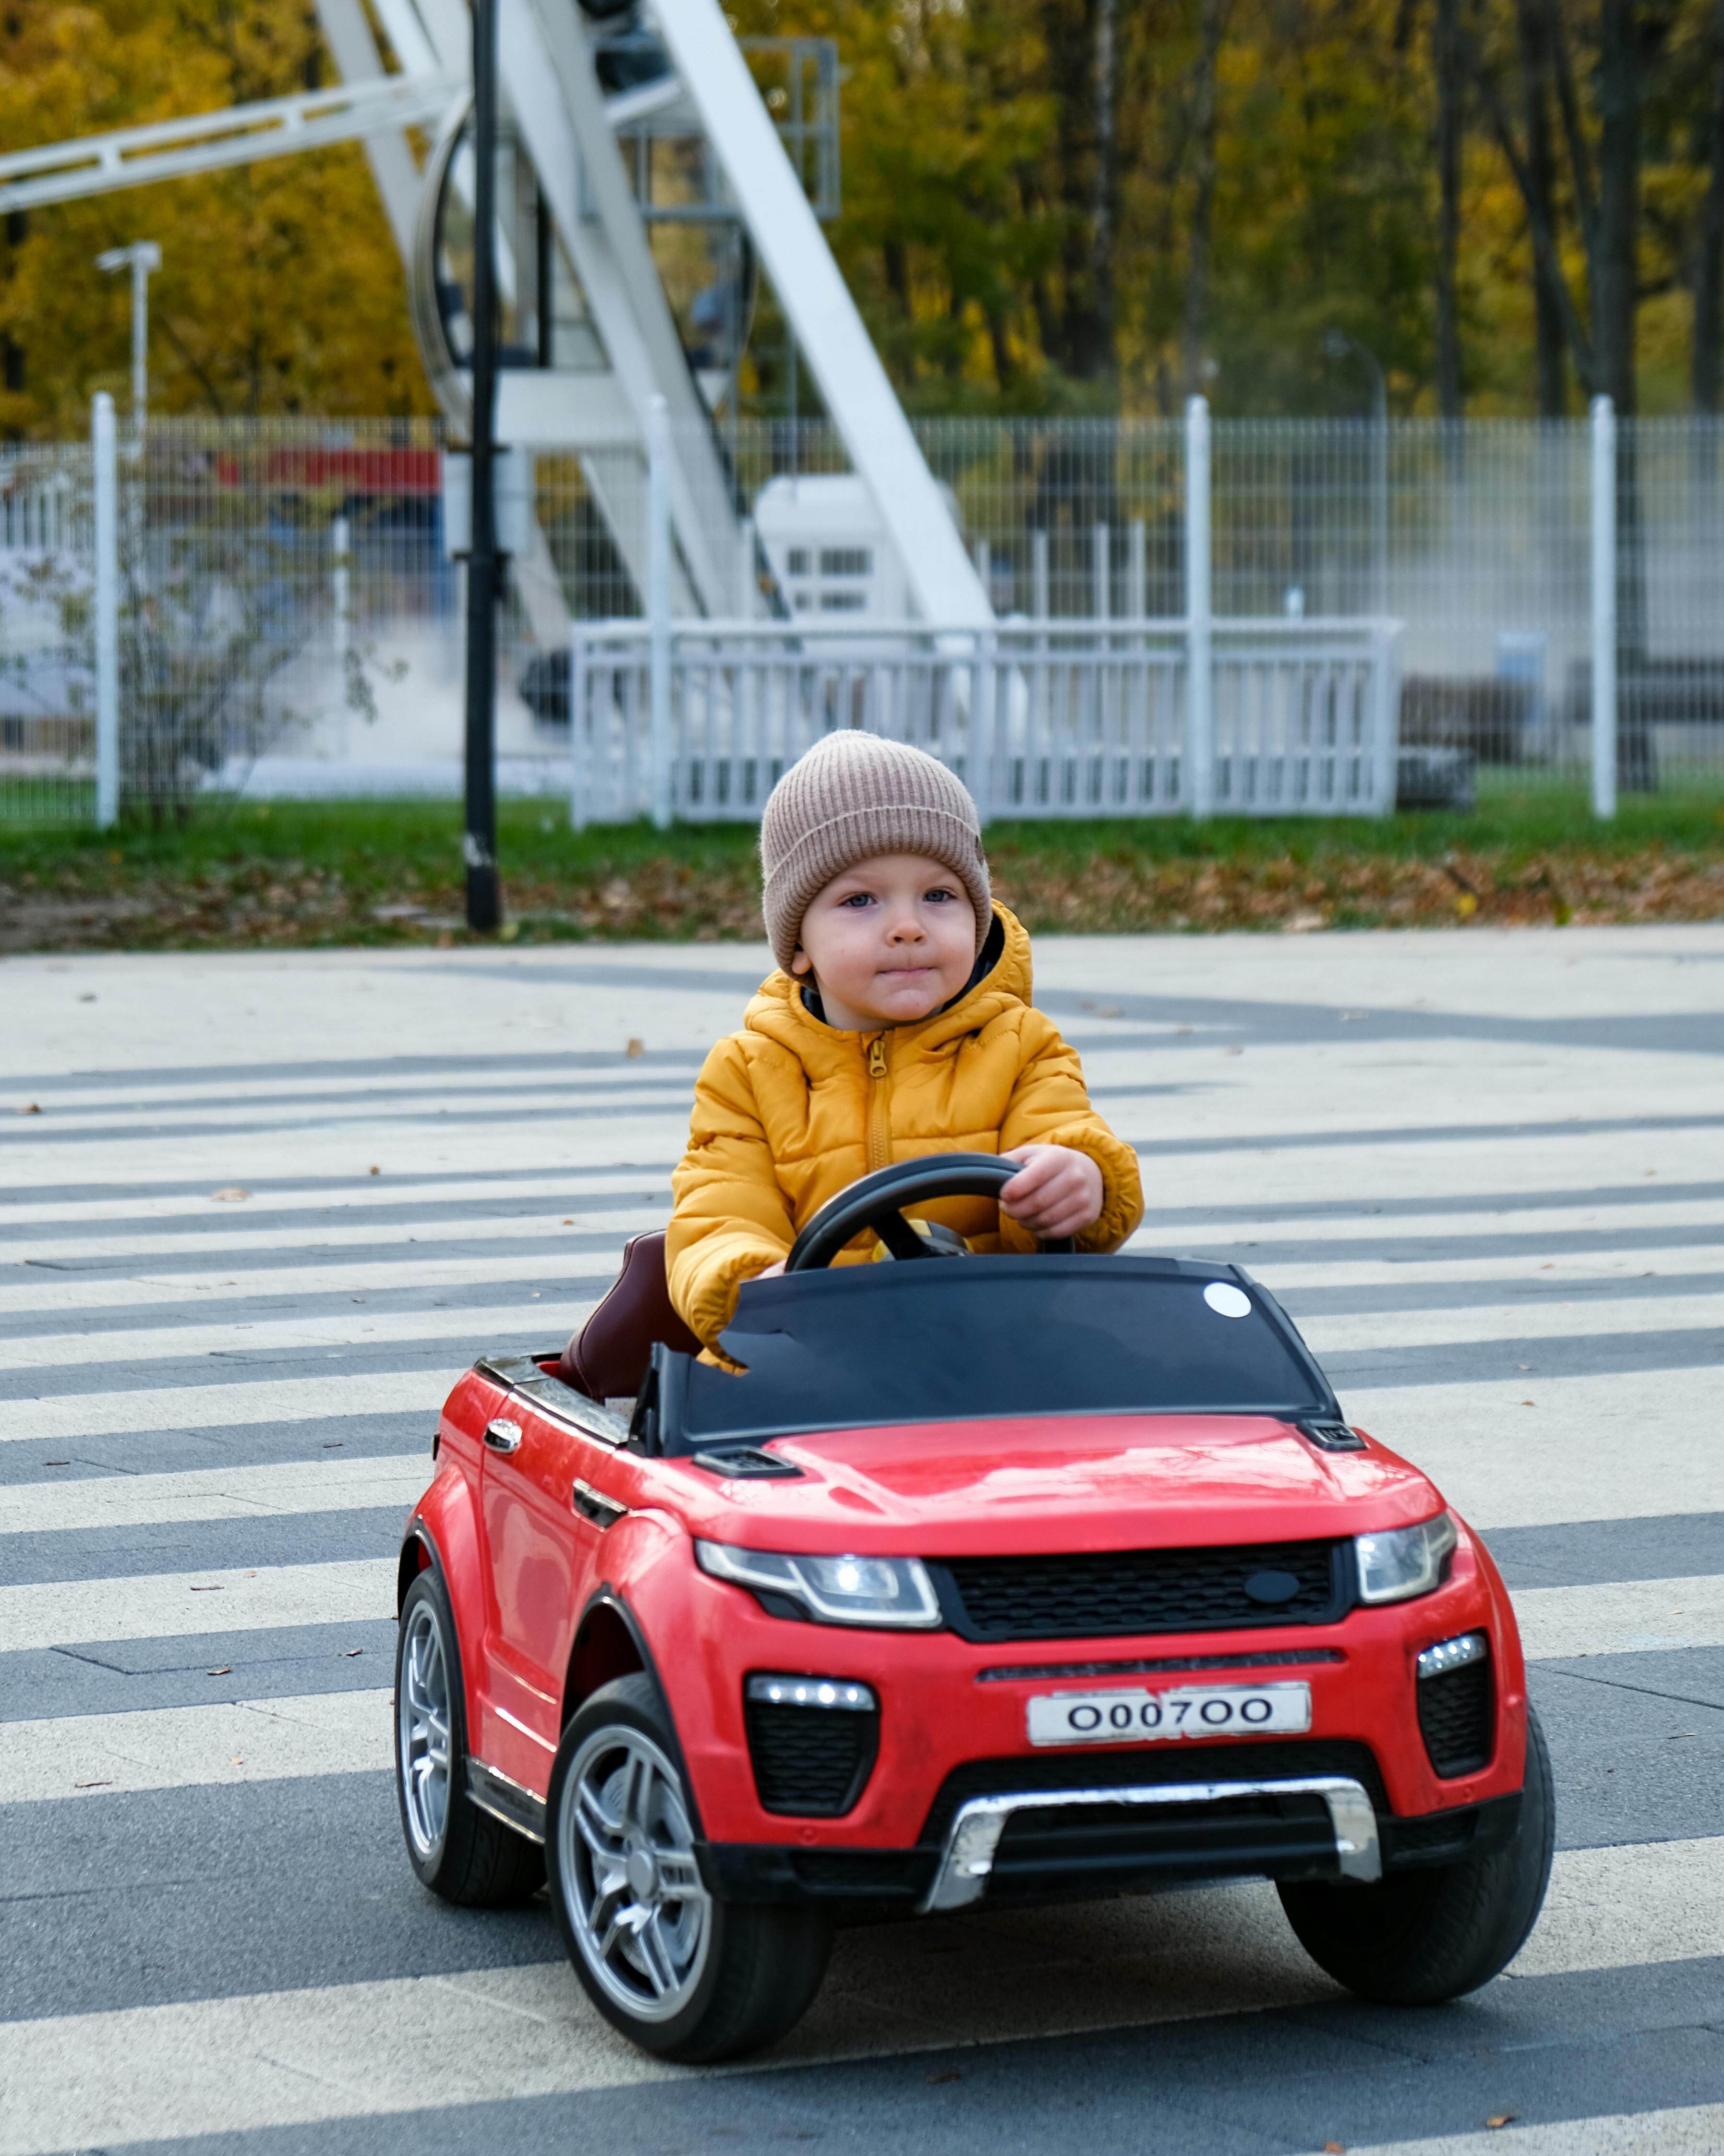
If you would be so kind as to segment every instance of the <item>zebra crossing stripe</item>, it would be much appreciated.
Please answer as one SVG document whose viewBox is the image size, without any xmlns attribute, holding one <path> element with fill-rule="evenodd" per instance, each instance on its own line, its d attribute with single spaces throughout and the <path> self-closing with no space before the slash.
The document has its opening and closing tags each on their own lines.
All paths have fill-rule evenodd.
<svg viewBox="0 0 1724 2156">
<path fill-rule="evenodd" d="M 0 1640 L 11 1652 L 77 1643 L 125 1641 L 393 1618 L 396 1559 L 393 1557 L 288 1566 L 182 1573 L 0 1587 Z"/>
<path fill-rule="evenodd" d="M 430 1463 L 422 1447 L 408 1455 L 326 1461 L 296 1461 L 249 1467 L 220 1467 L 141 1475 L 109 1475 L 10 1487 L 0 1504 L 0 1536 L 25 1532 L 65 1532 L 200 1522 L 363 1510 L 398 1505 L 405 1514 L 430 1480 Z"/>
<path fill-rule="evenodd" d="M 56 2156 L 95 2145 L 262 2129 L 642 2085 L 696 2074 L 639 2053 L 598 2016 L 564 1961 L 547 1958 L 523 1965 L 162 2005 L 0 2025 L 0 2082 L 9 2098 L 0 2120 L 0 2156 Z M 1124 1992 L 1111 1958 L 1086 1981 L 1063 1935 L 1085 1912 L 1061 1912 L 1018 1948 L 1019 1983 L 1006 1984 L 996 1951 L 983 1982 L 954 1985 L 947 1963 L 906 1961 L 889 1930 L 843 1934 L 826 1989 L 803 2025 L 766 2061 L 717 2071 L 761 2072 L 861 2056 L 897 2056 L 1100 2030 L 1185 2022 L 1332 1999 L 1337 1994 L 1295 1943 L 1271 1887 L 1253 1883 L 1119 1905 L 1137 1982 Z M 1711 1955 L 1724 1921 L 1724 1839 L 1564 1853 L 1557 1858 L 1544 1919 L 1506 1983 Z M 1724 2105 L 1639 2115 L 1639 2139 L 1617 2138 L 1614 2119 L 1540 2128 L 1546 2156 L 1593 2156 L 1596 2150 L 1716 2149 L 1717 2140 L 1656 2138 L 1662 2119 L 1680 2134 L 1715 2130 Z M 1380 2155 L 1474 2156 L 1472 2136 L 1389 2143 Z"/>
<path fill-rule="evenodd" d="M 76 1716 L 0 1724 L 0 1805 L 211 1784 L 386 1770 L 392 1766 L 391 1694 L 387 1688 L 275 1698 L 170 1709 Z"/>
<path fill-rule="evenodd" d="M 434 1412 L 443 1405 L 462 1365 L 428 1371 L 424 1368 L 147 1389 L 131 1389 L 8 1401 L 0 1414 L 0 1442 L 38 1442 L 213 1429 L 246 1424 L 274 1424 L 408 1411 Z"/>
</svg>

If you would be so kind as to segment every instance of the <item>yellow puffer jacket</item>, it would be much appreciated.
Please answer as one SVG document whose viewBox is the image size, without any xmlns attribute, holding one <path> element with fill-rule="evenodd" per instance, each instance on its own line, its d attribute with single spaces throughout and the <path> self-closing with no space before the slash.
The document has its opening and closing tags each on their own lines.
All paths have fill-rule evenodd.
<svg viewBox="0 0 1724 2156">
<path fill-rule="evenodd" d="M 1048 1018 L 1032 1008 L 1029 937 L 1012 913 L 995 906 L 1004 946 L 993 968 L 947 1009 L 921 1022 L 865 1034 L 830 1028 L 806 1009 L 800 982 L 774 971 L 749 1004 L 741 1029 L 716 1044 L 697 1081 L 689 1146 L 672 1181 L 675 1203 L 666 1242 L 670 1295 L 687 1323 L 710 1347 L 731 1317 L 739 1283 L 787 1255 L 795 1236 L 824 1203 L 868 1172 L 896 1160 L 946 1151 L 1006 1152 L 1030 1142 L 1060 1143 L 1090 1154 L 1103 1173 L 1103 1212 L 1078 1245 L 1092 1251 L 1116 1248 L 1136 1228 L 1143 1210 L 1137 1158 L 1090 1105 L 1078 1057 Z M 955 1198 L 916 1209 L 953 1227 L 982 1249 L 1034 1249 L 1034 1239 L 985 1199 Z M 875 1245 L 865 1232 L 839 1260 L 867 1259 Z"/>
</svg>

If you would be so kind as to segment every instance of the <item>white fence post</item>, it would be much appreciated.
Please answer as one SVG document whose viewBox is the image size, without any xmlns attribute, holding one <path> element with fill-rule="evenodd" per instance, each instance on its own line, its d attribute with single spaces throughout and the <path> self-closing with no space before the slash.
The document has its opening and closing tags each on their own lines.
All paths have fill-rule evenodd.
<svg viewBox="0 0 1724 2156">
<path fill-rule="evenodd" d="M 649 782 L 652 823 L 659 829 L 668 829 L 673 818 L 673 773 L 671 692 L 673 585 L 672 577 L 670 420 L 664 398 L 655 396 L 649 403 L 647 424 L 648 475 L 648 604 L 649 634 L 649 662 L 651 759 Z"/>
<path fill-rule="evenodd" d="M 1213 679 L 1211 561 L 1209 410 L 1205 398 L 1194 395 L 1187 401 L 1185 436 L 1185 561 L 1187 642 L 1186 782 L 1182 789 L 1194 821 L 1208 818 L 1214 808 Z"/>
<path fill-rule="evenodd" d="M 1094 526 L 1092 539 L 1092 613 L 1097 620 L 1106 620 L 1111 616 L 1111 531 L 1108 524 L 1098 521 Z"/>
<path fill-rule="evenodd" d="M 993 629 L 977 632 L 972 685 L 967 778 L 969 790 L 977 805 L 979 822 L 985 827 L 989 820 L 992 807 L 995 727 L 995 703 L 998 685 L 996 639 Z"/>
<path fill-rule="evenodd" d="M 103 830 L 117 822 L 120 803 L 118 626 L 119 548 L 115 426 L 112 398 L 106 393 L 97 393 L 92 404 L 92 453 L 94 474 L 95 574 L 96 824 Z"/>
<path fill-rule="evenodd" d="M 1131 520 L 1128 531 L 1128 598 L 1125 611 L 1127 618 L 1134 621 L 1142 621 L 1147 613 L 1147 526 L 1142 518 Z"/>
<path fill-rule="evenodd" d="M 1592 806 L 1595 817 L 1613 819 L 1617 811 L 1618 704 L 1617 690 L 1616 432 L 1613 401 L 1601 394 L 1591 402 L 1591 652 Z"/>
<path fill-rule="evenodd" d="M 582 723 L 586 687 L 586 640 L 583 624 L 577 621 L 571 624 L 569 643 L 568 711 L 570 729 L 569 803 L 570 829 L 577 833 L 583 829 L 588 821 L 589 779 L 584 766 L 585 740 Z"/>
<path fill-rule="evenodd" d="M 353 654 L 351 601 L 350 525 L 345 515 L 332 518 L 331 528 L 331 592 L 333 622 L 336 687 L 338 716 L 336 729 L 338 754 L 344 763 L 349 753 L 349 690 Z"/>
</svg>

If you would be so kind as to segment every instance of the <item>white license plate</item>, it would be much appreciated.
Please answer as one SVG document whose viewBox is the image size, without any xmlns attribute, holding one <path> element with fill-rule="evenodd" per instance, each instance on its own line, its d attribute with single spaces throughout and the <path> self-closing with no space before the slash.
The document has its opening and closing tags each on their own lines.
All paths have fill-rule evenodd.
<svg viewBox="0 0 1724 2156">
<path fill-rule="evenodd" d="M 1028 1737 L 1032 1744 L 1122 1743 L 1265 1732 L 1301 1732 L 1311 1727 L 1311 1694 L 1308 1682 L 1280 1681 L 1257 1686 L 1190 1686 L 1156 1692 L 1139 1688 L 1037 1696 L 1028 1702 Z"/>
</svg>

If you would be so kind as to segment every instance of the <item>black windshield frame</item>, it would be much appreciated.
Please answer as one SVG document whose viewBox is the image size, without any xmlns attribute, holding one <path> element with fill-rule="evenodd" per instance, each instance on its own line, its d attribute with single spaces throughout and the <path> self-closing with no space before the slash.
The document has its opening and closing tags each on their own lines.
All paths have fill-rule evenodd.
<svg viewBox="0 0 1724 2156">
<path fill-rule="evenodd" d="M 1326 1378 L 1276 1300 L 1244 1270 L 1227 1263 L 1167 1257 L 1033 1255 L 839 1267 L 747 1284 L 721 1343 L 736 1361 L 755 1367 L 741 1377 L 660 1345 L 636 1414 L 635 1440 L 649 1450 L 675 1455 L 838 1430 L 1103 1414 L 1216 1414 L 1338 1420 L 1341 1410 Z M 1101 1289 L 1114 1310 L 1142 1295 L 1145 1313 L 1184 1315 L 1185 1301 L 1219 1281 L 1244 1291 L 1252 1306 L 1246 1318 L 1205 1318 L 1220 1327 L 1204 1383 L 1180 1392 L 1144 1381 L 1135 1393 L 1094 1398 L 1095 1358 L 1080 1324 L 1019 1327 L 1009 1341 L 1034 1360 L 1034 1380 L 1022 1400 L 1002 1399 L 998 1375 L 972 1381 L 963 1354 L 1014 1311 L 1058 1308 L 1074 1287 Z M 1233 1350 L 1260 1375 L 1229 1393 L 1214 1373 Z M 930 1324 L 901 1327 L 907 1296 Z M 765 1375 L 769 1358 L 782 1374 Z"/>
</svg>

